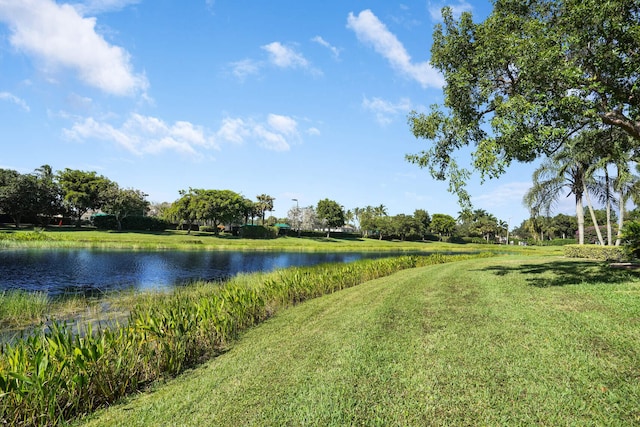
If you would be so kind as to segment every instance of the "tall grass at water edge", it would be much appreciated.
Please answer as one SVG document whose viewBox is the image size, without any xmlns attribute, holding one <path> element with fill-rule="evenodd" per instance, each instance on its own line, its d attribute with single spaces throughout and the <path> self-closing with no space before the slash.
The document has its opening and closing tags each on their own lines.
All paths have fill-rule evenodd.
<svg viewBox="0 0 640 427">
<path fill-rule="evenodd" d="M 8 291 L 0 291 L 0 325 L 19 325 L 28 322 L 36 321 L 43 318 L 50 303 L 48 296 L 43 292 L 28 292 L 20 290 L 12 290 Z"/>
<path fill-rule="evenodd" d="M 273 272 L 239 276 L 224 284 L 197 283 L 170 293 L 143 298 L 132 310 L 127 321 L 104 329 L 93 330 L 90 324 L 79 334 L 67 323 L 54 321 L 48 329 L 2 346 L 0 356 L 0 423 L 12 425 L 55 425 L 105 405 L 154 381 L 174 376 L 223 350 L 241 331 L 266 319 L 280 310 L 308 299 L 349 287 L 405 269 L 471 258 L 485 255 L 437 255 L 409 256 L 371 260 L 363 260 L 348 264 L 331 264 L 309 267 L 297 267 Z"/>
</svg>

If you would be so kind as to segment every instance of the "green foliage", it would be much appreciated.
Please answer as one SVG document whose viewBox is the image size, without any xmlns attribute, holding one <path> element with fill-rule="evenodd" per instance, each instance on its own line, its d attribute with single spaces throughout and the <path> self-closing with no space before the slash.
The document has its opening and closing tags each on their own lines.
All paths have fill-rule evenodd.
<svg viewBox="0 0 640 427">
<path fill-rule="evenodd" d="M 456 225 L 456 221 L 452 216 L 445 214 L 433 214 L 430 226 L 432 231 L 437 234 L 441 236 L 450 236 L 454 232 Z"/>
<path fill-rule="evenodd" d="M 42 241 L 51 241 L 55 239 L 49 233 L 45 232 L 41 229 L 36 229 L 38 230 L 16 233 L 0 232 L 0 240 L 19 241 L 31 242 Z"/>
<path fill-rule="evenodd" d="M 92 209 L 95 210 L 100 209 L 105 203 L 107 199 L 107 194 L 115 184 L 106 178 L 93 171 L 90 172 L 66 168 L 64 171 L 59 171 L 57 177 L 61 187 L 65 202 L 69 208 L 75 215 L 77 219 L 77 225 L 80 226 L 80 219 L 83 214 Z"/>
<path fill-rule="evenodd" d="M 22 324 L 28 321 L 32 321 L 42 319 L 49 304 L 49 300 L 46 294 L 42 292 L 29 292 L 18 290 L 10 290 L 0 292 L 0 324 Z"/>
<path fill-rule="evenodd" d="M 627 255 L 622 247 L 595 245 L 565 245 L 563 248 L 565 256 L 571 258 L 581 258 L 606 261 L 623 261 L 627 259 Z"/>
<path fill-rule="evenodd" d="M 170 224 L 163 219 L 155 217 L 143 216 L 131 215 L 133 216 L 128 216 L 122 220 L 122 229 L 125 230 L 153 231 L 163 231 L 170 228 Z"/>
<path fill-rule="evenodd" d="M 246 225 L 240 228 L 240 237 L 244 238 L 253 239 L 275 239 L 278 235 L 278 228 L 275 227 L 259 226 Z"/>
<path fill-rule="evenodd" d="M 594 129 L 610 126 L 621 129 L 638 142 L 640 138 L 638 71 L 640 67 L 640 6 L 636 0 L 617 0 L 613 1 L 497 0 L 490 15 L 482 22 L 474 23 L 470 13 L 464 13 L 456 21 L 450 8 L 443 9 L 443 24 L 436 25 L 431 52 L 431 64 L 445 76 L 444 104 L 434 106 L 428 114 L 413 112 L 408 119 L 414 136 L 432 141 L 430 148 L 418 154 L 406 156 L 408 160 L 430 170 L 433 178 L 450 181 L 450 190 L 459 195 L 463 204 L 470 202 L 464 186 L 470 175 L 454 161 L 455 152 L 466 146 L 474 146 L 473 167 L 484 177 L 498 177 L 514 161 L 529 162 L 557 151 L 570 136 L 588 128 Z"/>
<path fill-rule="evenodd" d="M 622 231 L 622 238 L 624 241 L 624 247 L 627 253 L 632 257 L 637 259 L 640 258 L 640 221 L 634 221 L 629 221 L 624 224 Z"/>
<path fill-rule="evenodd" d="M 170 224 L 160 218 L 143 216 L 128 216 L 122 219 L 120 230 L 143 231 L 162 231 L 170 228 Z M 118 222 L 115 216 L 111 215 L 96 215 L 92 217 L 92 222 L 95 227 L 102 230 L 119 230 Z"/>
<path fill-rule="evenodd" d="M 544 240 L 540 241 L 540 240 L 534 242 L 535 245 L 540 246 L 560 246 L 573 245 L 577 244 L 577 243 L 576 239 L 553 239 L 549 240 Z"/>
<path fill-rule="evenodd" d="M 344 209 L 337 202 L 327 199 L 319 201 L 316 208 L 316 213 L 318 217 L 328 229 L 342 226 L 345 224 Z M 329 238 L 329 230 L 327 236 Z"/>
<path fill-rule="evenodd" d="M 105 200 L 101 210 L 114 216 L 117 223 L 118 230 L 122 230 L 122 220 L 132 215 L 138 215 L 143 216 L 149 210 L 149 203 L 146 199 L 146 194 L 139 190 L 131 189 L 122 189 L 115 183 L 108 188 L 105 196 Z"/>
<path fill-rule="evenodd" d="M 97 229 L 104 230 L 118 230 L 118 223 L 114 215 L 94 215 L 92 218 L 92 223 Z"/>
</svg>

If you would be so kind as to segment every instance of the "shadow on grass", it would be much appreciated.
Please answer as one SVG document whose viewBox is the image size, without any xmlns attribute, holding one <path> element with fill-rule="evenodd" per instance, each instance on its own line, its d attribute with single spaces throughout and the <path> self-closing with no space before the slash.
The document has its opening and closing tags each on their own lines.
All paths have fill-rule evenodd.
<svg viewBox="0 0 640 427">
<path fill-rule="evenodd" d="M 523 264 L 519 266 L 492 266 L 482 270 L 487 271 L 492 271 L 500 277 L 514 272 L 529 276 L 525 279 L 532 286 L 544 288 L 579 284 L 596 284 L 600 283 L 617 284 L 635 280 L 640 277 L 640 272 L 636 271 L 613 268 L 606 263 L 590 261 L 555 261 L 539 264 Z"/>
</svg>

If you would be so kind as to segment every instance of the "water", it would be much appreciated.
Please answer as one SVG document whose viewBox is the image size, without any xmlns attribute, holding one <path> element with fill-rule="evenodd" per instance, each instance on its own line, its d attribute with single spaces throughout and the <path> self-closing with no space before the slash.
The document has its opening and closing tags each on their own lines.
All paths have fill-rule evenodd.
<svg viewBox="0 0 640 427">
<path fill-rule="evenodd" d="M 94 295 L 109 291 L 129 289 L 140 290 L 177 286 L 198 280 L 222 280 L 242 272 L 268 271 L 291 266 L 313 265 L 330 262 L 351 262 L 359 259 L 395 255 L 390 254 L 336 253 L 294 253 L 175 251 L 115 251 L 81 249 L 77 250 L 18 250 L 0 251 L 0 290 L 16 289 L 45 292 L 51 296 L 66 294 Z"/>
</svg>

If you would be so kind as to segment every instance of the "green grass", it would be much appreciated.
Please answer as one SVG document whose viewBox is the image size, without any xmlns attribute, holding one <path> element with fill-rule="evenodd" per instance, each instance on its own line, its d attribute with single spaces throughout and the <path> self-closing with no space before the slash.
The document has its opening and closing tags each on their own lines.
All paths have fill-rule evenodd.
<svg viewBox="0 0 640 427">
<path fill-rule="evenodd" d="M 441 252 L 445 251 L 470 252 L 492 250 L 525 253 L 539 253 L 560 254 L 561 247 L 524 247 L 493 245 L 464 244 L 452 244 L 437 242 L 420 242 L 380 241 L 375 239 L 353 238 L 306 238 L 284 237 L 268 240 L 244 239 L 227 235 L 216 236 L 210 233 L 194 232 L 188 234 L 184 231 L 144 232 L 121 232 L 90 230 L 92 229 L 56 228 L 52 227 L 44 231 L 15 230 L 11 229 L 0 230 L 0 248 L 86 248 L 160 250 L 167 249 L 190 250 L 300 251 L 312 251 L 333 252 L 344 251 L 363 252 L 386 251 L 409 252 Z"/>
<path fill-rule="evenodd" d="M 457 425 L 639 425 L 640 416 L 640 282 L 635 272 L 612 270 L 600 263 L 553 258 L 530 258 L 514 256 L 471 260 L 408 270 L 313 300 L 284 311 L 247 333 L 225 353 L 176 379 L 92 416 L 81 425 L 210 425 L 229 426 L 334 425 Z"/>
<path fill-rule="evenodd" d="M 45 293 L 39 292 L 29 292 L 17 290 L 0 291 L 0 327 L 5 326 L 11 327 L 14 326 L 19 326 L 23 324 L 36 322 L 42 319 L 50 305 L 49 299 Z"/>
</svg>

